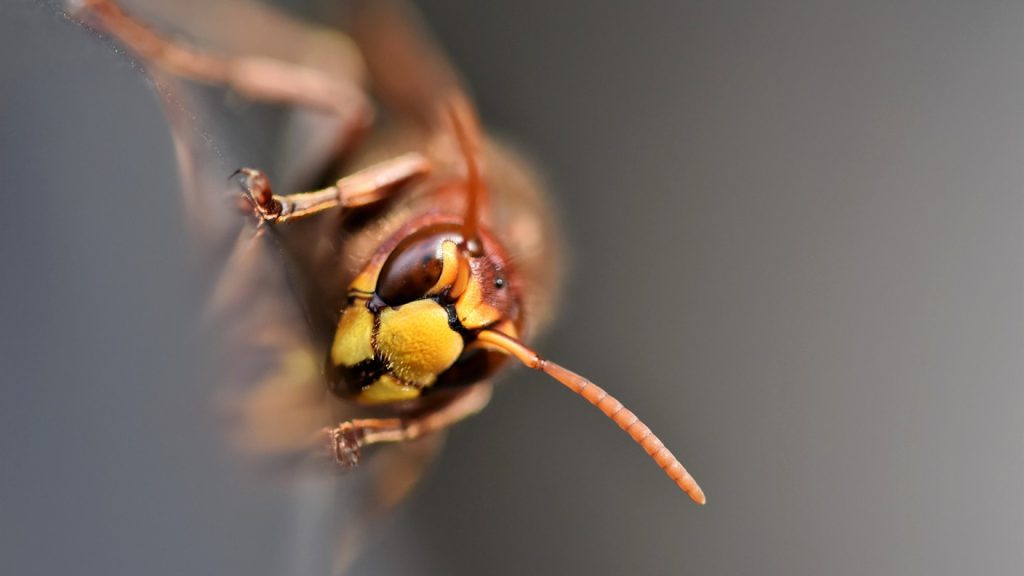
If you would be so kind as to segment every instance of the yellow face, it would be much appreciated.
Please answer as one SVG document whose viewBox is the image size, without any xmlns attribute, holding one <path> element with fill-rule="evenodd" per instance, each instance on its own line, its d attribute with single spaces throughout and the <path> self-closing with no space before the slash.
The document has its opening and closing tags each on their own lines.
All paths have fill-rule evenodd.
<svg viewBox="0 0 1024 576">
<path fill-rule="evenodd" d="M 458 224 L 440 222 L 422 226 L 383 247 L 349 287 L 349 301 L 339 321 L 329 359 L 337 375 L 334 390 L 363 404 L 382 404 L 412 400 L 433 389 L 466 385 L 490 375 L 506 356 L 492 351 L 475 337 L 480 330 L 498 325 L 507 333 L 515 336 L 519 304 L 499 248 L 490 241 L 480 255 L 472 255 L 465 245 Z"/>
</svg>

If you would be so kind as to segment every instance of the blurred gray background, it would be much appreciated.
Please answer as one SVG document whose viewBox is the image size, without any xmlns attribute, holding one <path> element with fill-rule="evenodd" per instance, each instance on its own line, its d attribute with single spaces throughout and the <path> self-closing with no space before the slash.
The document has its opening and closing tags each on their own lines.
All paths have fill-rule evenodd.
<svg viewBox="0 0 1024 576">
<path fill-rule="evenodd" d="M 1024 6 L 1010 2 L 649 2 L 430 0 L 421 6 L 476 93 L 485 119 L 538 157 L 564 215 L 574 256 L 564 309 L 542 350 L 617 394 L 676 451 L 708 492 L 707 507 L 691 505 L 621 432 L 585 404 L 541 376 L 520 371 L 506 381 L 485 413 L 459 426 L 425 482 L 373 538 L 357 574 L 1017 574 L 1024 562 Z M 0 6 L 0 506 L 0 573 L 9 574 L 272 575 L 285 570 L 291 505 L 278 486 L 251 480 L 219 443 L 193 319 L 204 297 L 192 274 L 169 132 L 152 88 L 130 61 L 41 2 L 6 0 Z M 258 144 L 229 151 L 241 164 L 262 165 L 273 148 Z M 237 140 L 269 138 L 259 121 L 242 123 L 230 118 Z"/>
</svg>

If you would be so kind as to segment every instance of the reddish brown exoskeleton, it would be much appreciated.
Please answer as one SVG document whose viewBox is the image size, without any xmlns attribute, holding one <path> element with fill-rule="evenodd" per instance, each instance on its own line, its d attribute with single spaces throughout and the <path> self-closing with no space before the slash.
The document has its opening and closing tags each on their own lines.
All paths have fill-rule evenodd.
<svg viewBox="0 0 1024 576">
<path fill-rule="evenodd" d="M 364 3 L 353 18 L 352 34 L 363 56 L 371 84 L 393 124 L 370 134 L 375 112 L 359 81 L 267 57 L 220 57 L 167 39 L 129 16 L 110 0 L 81 0 L 81 13 L 130 49 L 152 69 L 199 82 L 224 85 L 251 99 L 318 109 L 341 118 L 332 163 L 345 165 L 347 175 L 313 192 L 275 194 L 264 172 L 244 167 L 238 174 L 248 212 L 255 216 L 256 233 L 250 228 L 242 233 L 270 238 L 287 255 L 310 330 L 307 348 L 317 349 L 318 370 L 302 355 L 249 398 L 243 411 L 245 442 L 283 451 L 325 445 L 340 466 L 356 466 L 366 445 L 411 441 L 437 433 L 483 408 L 491 396 L 491 379 L 511 358 L 554 378 L 595 406 L 627 432 L 696 503 L 704 504 L 705 496 L 693 478 L 647 426 L 612 396 L 585 378 L 538 355 L 527 345 L 553 311 L 550 296 L 558 289 L 557 232 L 544 196 L 525 165 L 511 150 L 483 136 L 473 108 L 454 73 L 405 6 L 385 1 Z M 303 401 L 323 405 L 312 420 L 278 397 L 278 389 L 295 390 L 298 382 L 316 382 Z M 231 285 L 255 288 L 253 253 L 242 251 L 224 273 Z M 248 326 L 239 330 L 269 348 L 276 339 Z M 381 417 L 359 417 L 352 407 L 386 413 Z M 318 433 L 308 426 L 337 418 Z"/>
</svg>

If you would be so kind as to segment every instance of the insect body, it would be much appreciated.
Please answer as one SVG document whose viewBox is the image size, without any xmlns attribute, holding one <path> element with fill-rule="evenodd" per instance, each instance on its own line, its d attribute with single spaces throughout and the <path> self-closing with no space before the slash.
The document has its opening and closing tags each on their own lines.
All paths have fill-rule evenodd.
<svg viewBox="0 0 1024 576">
<path fill-rule="evenodd" d="M 241 188 L 261 231 L 270 230 L 284 244 L 294 228 L 333 213 L 326 256 L 291 249 L 309 286 L 307 306 L 315 341 L 322 343 L 323 387 L 351 404 L 390 412 L 385 418 L 350 418 L 326 428 L 318 437 L 341 466 L 355 466 L 368 445 L 409 441 L 436 433 L 483 408 L 490 397 L 490 379 L 510 358 L 550 376 L 592 403 L 631 436 L 694 501 L 704 504 L 704 494 L 687 471 L 646 425 L 612 396 L 588 380 L 538 355 L 526 344 L 550 311 L 542 296 L 557 290 L 552 257 L 544 248 L 554 243 L 554 227 L 543 197 L 521 160 L 502 146 L 483 137 L 474 112 L 455 75 L 403 6 L 373 1 L 353 25 L 374 86 L 398 128 L 366 144 L 360 158 L 350 162 L 363 167 L 318 191 L 276 195 L 261 170 L 240 169 Z M 95 20 L 153 67 L 202 82 L 225 84 L 256 100 L 290 103 L 332 112 L 343 118 L 340 149 L 348 151 L 370 122 L 373 113 L 360 87 L 345 79 L 325 77 L 312 70 L 262 58 L 221 58 L 171 42 L 131 18 L 110 0 L 85 0 L 83 5 Z"/>
</svg>

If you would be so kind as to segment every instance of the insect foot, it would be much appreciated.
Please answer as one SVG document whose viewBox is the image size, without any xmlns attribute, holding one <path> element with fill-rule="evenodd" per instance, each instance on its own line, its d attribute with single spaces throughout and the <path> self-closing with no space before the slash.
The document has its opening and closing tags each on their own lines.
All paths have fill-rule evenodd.
<svg viewBox="0 0 1024 576">
<path fill-rule="evenodd" d="M 325 429 L 329 439 L 329 450 L 338 464 L 347 469 L 353 468 L 359 464 L 361 456 L 361 434 L 359 429 L 351 423 L 345 422 L 334 428 Z"/>
<path fill-rule="evenodd" d="M 232 175 L 232 179 L 237 179 L 243 193 L 243 199 L 246 205 L 251 208 L 259 220 L 265 222 L 274 222 L 282 215 L 283 209 L 282 203 L 273 196 L 272 190 L 269 180 L 262 171 L 250 168 L 241 168 Z"/>
</svg>

